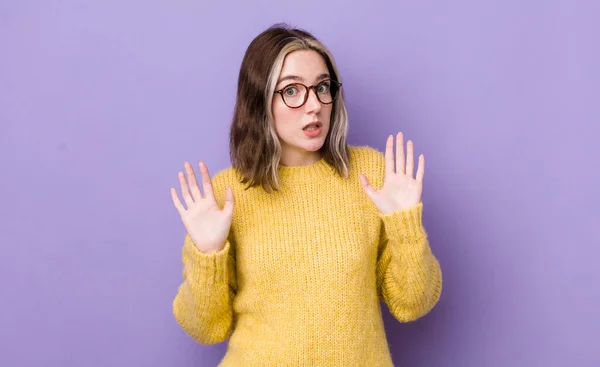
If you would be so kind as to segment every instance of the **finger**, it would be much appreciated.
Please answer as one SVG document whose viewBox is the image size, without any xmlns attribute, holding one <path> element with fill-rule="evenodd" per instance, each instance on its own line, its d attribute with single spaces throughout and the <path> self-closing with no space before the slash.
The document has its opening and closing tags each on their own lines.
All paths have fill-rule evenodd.
<svg viewBox="0 0 600 367">
<path fill-rule="evenodd" d="M 423 181 L 424 175 L 424 168 L 425 163 L 424 156 L 422 153 L 419 157 L 419 161 L 417 169 L 416 178 L 417 181 Z"/>
<path fill-rule="evenodd" d="M 194 204 L 194 202 L 190 194 L 189 190 L 184 173 L 180 171 L 178 175 L 179 180 L 182 192 L 182 196 L 188 208 L 192 205 Z"/>
<path fill-rule="evenodd" d="M 205 198 L 209 199 L 213 201 L 215 200 L 212 184 L 208 168 L 204 163 L 205 162 L 200 162 L 200 168 L 202 179 L 202 183 L 204 194 L 205 194 Z"/>
<path fill-rule="evenodd" d="M 376 196 L 376 191 L 370 183 L 366 176 L 364 174 L 360 173 L 359 175 L 359 179 L 364 190 L 367 195 L 372 199 Z"/>
<path fill-rule="evenodd" d="M 200 192 L 194 170 L 189 162 L 185 162 L 185 167 L 188 179 L 189 185 L 190 193 L 192 196 L 194 201 L 197 202 L 201 199 L 202 199 L 202 193 Z"/>
<path fill-rule="evenodd" d="M 414 155 L 414 148 L 413 143 L 410 139 L 407 143 L 407 148 L 406 169 L 406 175 L 411 178 L 413 177 L 414 173 L 414 158 L 413 153 Z"/>
<path fill-rule="evenodd" d="M 404 174 L 405 172 L 405 164 L 404 147 L 404 143 L 403 134 L 404 133 L 400 132 L 397 134 L 396 141 L 396 173 L 400 173 Z"/>
<path fill-rule="evenodd" d="M 395 172 L 394 161 L 393 149 L 394 147 L 394 140 L 392 135 L 389 135 L 386 143 L 385 158 L 385 174 L 386 176 L 391 175 Z"/>
<path fill-rule="evenodd" d="M 175 207 L 181 215 L 186 210 L 179 199 L 176 191 L 175 188 L 171 188 L 170 191 L 172 200 Z"/>
</svg>

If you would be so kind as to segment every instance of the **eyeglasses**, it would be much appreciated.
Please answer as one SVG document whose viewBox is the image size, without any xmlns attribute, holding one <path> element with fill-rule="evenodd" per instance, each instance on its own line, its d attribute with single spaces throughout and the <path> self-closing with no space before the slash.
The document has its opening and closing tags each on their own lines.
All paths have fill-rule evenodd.
<svg viewBox="0 0 600 367">
<path fill-rule="evenodd" d="M 281 89 L 274 92 L 280 94 L 284 103 L 291 108 L 298 108 L 304 105 L 308 99 L 309 91 L 313 89 L 318 100 L 323 104 L 332 104 L 338 94 L 339 88 L 343 85 L 332 79 L 326 79 L 313 86 L 307 86 L 301 83 L 296 83 L 290 84 Z"/>
</svg>

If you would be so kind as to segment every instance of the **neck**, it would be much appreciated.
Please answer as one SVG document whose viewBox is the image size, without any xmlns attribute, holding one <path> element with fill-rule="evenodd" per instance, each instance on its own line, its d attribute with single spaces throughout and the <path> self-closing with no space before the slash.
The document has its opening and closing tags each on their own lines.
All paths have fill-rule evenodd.
<svg viewBox="0 0 600 367">
<path fill-rule="evenodd" d="M 292 167 L 299 166 L 306 166 L 311 165 L 319 161 L 322 157 L 319 151 L 314 152 L 304 151 L 290 151 L 288 150 L 283 152 L 280 160 L 280 164 L 284 166 Z"/>
</svg>

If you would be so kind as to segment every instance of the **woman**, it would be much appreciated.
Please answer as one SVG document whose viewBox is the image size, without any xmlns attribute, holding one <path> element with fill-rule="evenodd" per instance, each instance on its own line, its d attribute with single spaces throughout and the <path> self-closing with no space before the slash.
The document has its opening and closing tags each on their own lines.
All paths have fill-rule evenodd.
<svg viewBox="0 0 600 367">
<path fill-rule="evenodd" d="M 229 338 L 228 348 L 220 366 L 391 366 L 392 362 L 383 324 L 379 299 L 384 301 L 396 319 L 403 322 L 414 320 L 428 313 L 439 299 L 442 285 L 440 266 L 430 249 L 423 225 L 421 196 L 425 157 L 420 155 L 415 175 L 412 141 L 408 141 L 405 157 L 402 133 L 396 136 L 397 149 L 394 157 L 394 136 L 388 136 L 385 155 L 370 147 L 346 145 L 347 117 L 339 74 L 332 56 L 320 42 L 307 32 L 276 25 L 257 36 L 248 47 L 241 66 L 234 118 L 231 126 L 230 147 L 232 166 L 217 173 L 211 181 L 207 167 L 200 161 L 202 195 L 191 165 L 185 162 L 187 181 L 183 172 L 178 172 L 185 208 L 174 187 L 170 194 L 187 231 L 183 247 L 184 279 L 173 302 L 174 315 L 183 329 L 198 342 L 205 344 L 217 343 Z"/>
</svg>

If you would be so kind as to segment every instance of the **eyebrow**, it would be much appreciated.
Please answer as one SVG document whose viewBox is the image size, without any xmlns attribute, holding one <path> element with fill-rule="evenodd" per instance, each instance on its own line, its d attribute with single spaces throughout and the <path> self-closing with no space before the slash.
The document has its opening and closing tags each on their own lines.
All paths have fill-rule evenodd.
<svg viewBox="0 0 600 367">
<path fill-rule="evenodd" d="M 277 85 L 278 85 L 282 82 L 288 80 L 298 81 L 303 82 L 304 80 L 302 77 L 293 75 L 287 75 L 289 76 L 285 76 L 278 80 Z M 318 81 L 329 78 L 331 76 L 327 73 L 323 73 L 317 77 L 317 81 Z"/>
</svg>

